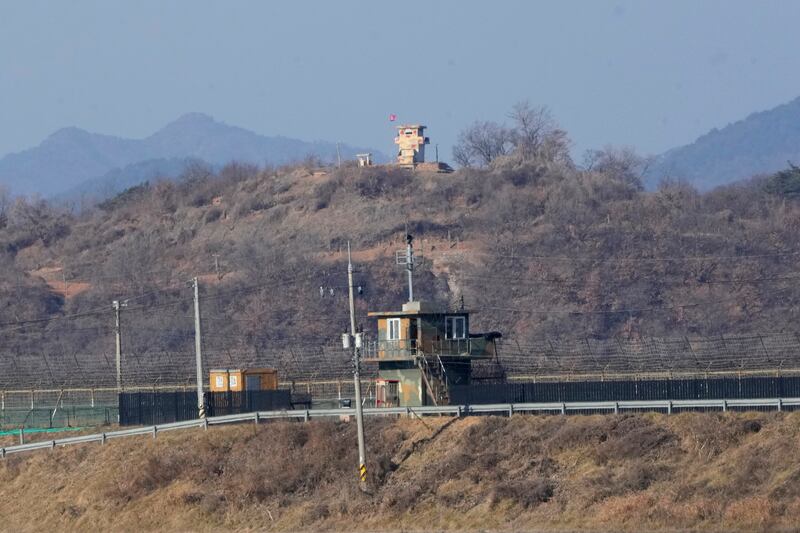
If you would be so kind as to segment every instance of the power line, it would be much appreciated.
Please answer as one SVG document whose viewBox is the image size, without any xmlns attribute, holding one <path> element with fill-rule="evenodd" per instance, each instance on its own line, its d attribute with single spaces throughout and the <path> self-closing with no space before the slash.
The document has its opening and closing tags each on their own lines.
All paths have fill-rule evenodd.
<svg viewBox="0 0 800 533">
<path fill-rule="evenodd" d="M 649 257 L 604 258 L 593 256 L 556 256 L 513 254 L 504 254 L 482 251 L 465 250 L 456 252 L 444 251 L 433 251 L 428 254 L 436 254 L 442 257 L 469 254 L 514 259 L 524 259 L 548 261 L 589 261 L 606 263 L 665 262 L 717 260 L 733 260 L 799 256 L 800 252 L 792 251 L 756 254 L 724 255 L 689 256 Z"/>
<path fill-rule="evenodd" d="M 54 321 L 78 318 L 97 315 L 107 310 L 106 308 L 97 308 L 99 309 L 69 315 L 53 316 L 43 317 L 12 322 L 0 323 L 0 327 L 4 328 L 7 327 L 22 327 L 33 324 L 50 322 Z"/>
<path fill-rule="evenodd" d="M 677 285 L 696 286 L 724 284 L 753 284 L 800 280 L 800 274 L 790 276 L 775 276 L 756 278 L 722 279 L 716 280 L 692 280 L 688 282 L 680 280 L 653 280 L 638 278 L 634 278 L 622 280 L 614 280 L 620 284 L 650 283 L 661 285 Z M 520 278 L 507 276 L 470 276 L 456 275 L 453 279 L 459 279 L 481 281 L 499 281 L 508 282 L 514 285 L 522 285 L 529 286 L 542 285 L 583 286 L 592 281 L 586 280 L 560 279 L 555 278 L 547 279 Z"/>
<path fill-rule="evenodd" d="M 680 309 L 699 307 L 727 302 L 737 300 L 737 296 L 712 301 L 670 305 L 666 306 L 656 306 L 641 308 L 632 308 L 608 310 L 587 311 L 575 310 L 551 309 L 520 309 L 497 306 L 489 306 L 478 308 L 485 310 L 515 312 L 515 313 L 548 314 L 585 315 L 627 314 L 650 312 Z M 776 290 L 773 292 L 780 292 L 788 290 L 794 287 L 788 287 Z"/>
</svg>

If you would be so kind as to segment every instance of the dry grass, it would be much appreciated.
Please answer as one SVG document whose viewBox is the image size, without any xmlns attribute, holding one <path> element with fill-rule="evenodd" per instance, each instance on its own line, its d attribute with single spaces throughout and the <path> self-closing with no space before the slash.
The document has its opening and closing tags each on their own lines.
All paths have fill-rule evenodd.
<svg viewBox="0 0 800 533">
<path fill-rule="evenodd" d="M 0 464 L 0 527 L 9 531 L 100 530 L 503 530 L 735 531 L 792 530 L 800 521 L 800 460 L 794 452 L 800 439 L 800 414 L 704 414 L 567 417 L 531 416 L 468 418 L 448 424 L 448 419 L 406 420 L 370 420 L 368 439 L 371 481 L 370 494 L 361 494 L 355 483 L 354 425 L 339 422 L 275 423 L 166 434 L 154 440 L 142 438 L 11 457 Z"/>
</svg>

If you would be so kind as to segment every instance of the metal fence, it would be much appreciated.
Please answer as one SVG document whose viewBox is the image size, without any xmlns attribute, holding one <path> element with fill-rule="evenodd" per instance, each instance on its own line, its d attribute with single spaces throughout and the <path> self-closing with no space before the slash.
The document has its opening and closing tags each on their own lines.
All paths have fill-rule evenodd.
<svg viewBox="0 0 800 533">
<path fill-rule="evenodd" d="M 42 353 L 0 354 L 0 390 L 61 389 L 99 389 L 116 387 L 115 357 L 113 353 Z M 334 380 L 353 375 L 350 354 L 338 346 L 321 346 L 316 348 L 294 349 L 288 348 L 259 353 L 243 350 L 204 350 L 203 361 L 204 368 L 246 368 L 269 367 L 278 369 L 281 381 L 286 383 Z M 195 383 L 195 351 L 148 351 L 123 354 L 121 364 L 122 387 L 127 388 L 193 387 Z M 374 369 L 374 365 L 363 365 L 368 374 Z M 203 376 L 207 386 L 208 376 Z"/>
<path fill-rule="evenodd" d="M 0 429 L 19 428 L 38 428 L 94 426 L 117 422 L 119 394 L 115 386 L 95 389 L 62 389 L 0 390 Z M 293 398 L 311 405 L 312 399 L 314 407 L 329 408 L 338 406 L 340 399 L 354 398 L 354 383 L 352 377 L 347 379 L 281 383 L 279 389 L 290 393 Z M 196 384 L 180 386 L 165 385 L 154 387 L 125 387 L 124 393 L 136 393 L 183 392 L 194 398 L 192 405 L 196 404 Z M 367 406 L 374 406 L 374 379 L 362 379 L 362 396 Z"/>
<path fill-rule="evenodd" d="M 123 393 L 119 397 L 119 425 L 130 425 L 161 424 L 196 419 L 198 415 L 198 404 L 196 392 L 168 391 Z M 204 400 L 206 411 L 209 416 L 220 416 L 258 411 L 286 409 L 291 408 L 291 396 L 289 391 L 283 390 L 264 390 L 266 391 L 212 392 L 205 393 Z"/>
<path fill-rule="evenodd" d="M 499 359 L 509 376 L 525 376 L 531 378 L 545 378 L 554 376 L 562 379 L 569 376 L 662 375 L 684 374 L 701 375 L 723 372 L 781 372 L 800 368 L 800 336 L 794 333 L 721 336 L 710 338 L 670 337 L 626 339 L 616 338 L 596 339 L 591 337 L 562 339 L 503 339 L 499 341 Z"/>
<path fill-rule="evenodd" d="M 69 406 L 61 409 L 36 408 L 32 409 L 6 409 L 0 410 L 0 429 L 17 428 L 59 428 L 96 426 L 116 423 L 118 418 L 118 410 L 116 406 L 99 407 L 81 406 Z"/>
<path fill-rule="evenodd" d="M 493 360 L 472 362 L 474 379 L 486 382 L 535 383 L 576 381 L 589 382 L 695 379 L 800 376 L 800 337 L 792 332 L 762 335 L 743 335 L 712 338 L 687 338 L 596 339 L 592 338 L 548 339 L 505 338 L 498 340 L 498 356 Z M 14 353 L 0 355 L 0 427 L 54 427 L 59 424 L 72 425 L 89 421 L 94 425 L 116 420 L 117 396 L 114 359 L 111 354 Z M 273 367 L 278 369 L 281 388 L 312 395 L 316 407 L 335 407 L 338 399 L 354 397 L 350 355 L 337 346 L 323 346 L 316 348 L 284 348 L 262 353 L 211 349 L 204 352 L 204 367 Z M 144 353 L 125 353 L 122 360 L 122 384 L 125 392 L 172 390 L 193 392 L 195 388 L 195 356 L 193 352 L 148 351 Z M 362 363 L 362 389 L 368 405 L 372 405 L 377 364 Z"/>
<path fill-rule="evenodd" d="M 564 338 L 505 338 L 497 340 L 498 356 L 492 363 L 500 363 L 508 379 L 586 379 L 593 376 L 612 379 L 616 376 L 665 376 L 681 374 L 697 376 L 720 373 L 791 373 L 800 370 L 800 337 L 793 332 L 759 335 L 739 335 L 708 338 L 671 337 L 627 339 Z M 61 389 L 84 390 L 114 388 L 117 382 L 113 353 L 80 354 L 42 353 L 31 354 L 8 353 L 0 355 L 0 390 Z M 210 349 L 204 351 L 204 366 L 222 368 L 277 367 L 282 383 L 346 382 L 352 375 L 351 355 L 339 346 L 327 345 L 314 348 L 279 348 L 269 351 L 226 350 Z M 122 383 L 124 388 L 194 387 L 195 355 L 193 351 L 149 351 L 122 354 Z M 362 375 L 366 378 L 377 376 L 376 364 L 362 363 Z"/>
<path fill-rule="evenodd" d="M 451 402 L 458 404 L 524 403 L 549 402 L 645 401 L 666 400 L 752 399 L 786 397 L 800 397 L 800 376 L 782 377 L 752 377 L 730 378 L 641 380 L 581 381 L 488 384 L 456 386 L 451 388 L 450 395 Z"/>
</svg>

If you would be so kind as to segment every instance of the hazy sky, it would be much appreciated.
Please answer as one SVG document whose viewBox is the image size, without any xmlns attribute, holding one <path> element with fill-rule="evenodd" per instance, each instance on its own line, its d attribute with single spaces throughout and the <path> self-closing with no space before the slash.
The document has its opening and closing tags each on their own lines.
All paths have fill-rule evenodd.
<svg viewBox="0 0 800 533">
<path fill-rule="evenodd" d="M 703 132 L 800 96 L 800 2 L 796 1 L 494 1 L 249 1 L 0 1 L 0 156 L 35 145 L 56 129 L 72 125 L 98 132 L 133 137 L 146 136 L 184 112 L 199 111 L 260 133 L 346 142 L 392 150 L 392 130 L 387 115 L 395 112 L 401 121 L 423 121 L 447 160 L 458 130 L 476 119 L 503 119 L 510 106 L 519 99 L 549 106 L 575 143 L 575 152 L 611 143 L 631 145 L 649 154 L 691 141 Z"/>
</svg>

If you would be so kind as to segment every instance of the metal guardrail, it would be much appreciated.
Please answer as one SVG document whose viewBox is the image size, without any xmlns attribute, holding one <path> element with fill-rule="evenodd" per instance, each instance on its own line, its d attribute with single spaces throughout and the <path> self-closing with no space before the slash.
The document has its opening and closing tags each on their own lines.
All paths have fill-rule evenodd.
<svg viewBox="0 0 800 533">
<path fill-rule="evenodd" d="M 769 399 L 689 400 L 570 402 L 428 406 L 415 407 L 367 408 L 363 410 L 364 415 L 373 416 L 401 415 L 409 416 L 436 415 L 465 416 L 484 414 L 511 415 L 515 413 L 559 413 L 564 414 L 581 411 L 605 411 L 617 413 L 627 410 L 664 410 L 670 414 L 676 409 L 719 409 L 726 412 L 729 408 L 774 408 L 780 412 L 785 407 L 800 407 L 800 398 L 776 398 Z M 215 417 L 119 430 L 95 434 L 49 440 L 0 448 L 0 457 L 4 458 L 8 455 L 30 451 L 55 448 L 84 443 L 98 442 L 102 444 L 111 439 L 135 436 L 150 435 L 155 439 L 158 433 L 189 428 L 207 428 L 214 425 L 242 422 L 253 422 L 257 424 L 261 421 L 279 419 L 300 419 L 306 421 L 315 418 L 355 416 L 355 408 L 264 411 Z"/>
</svg>

